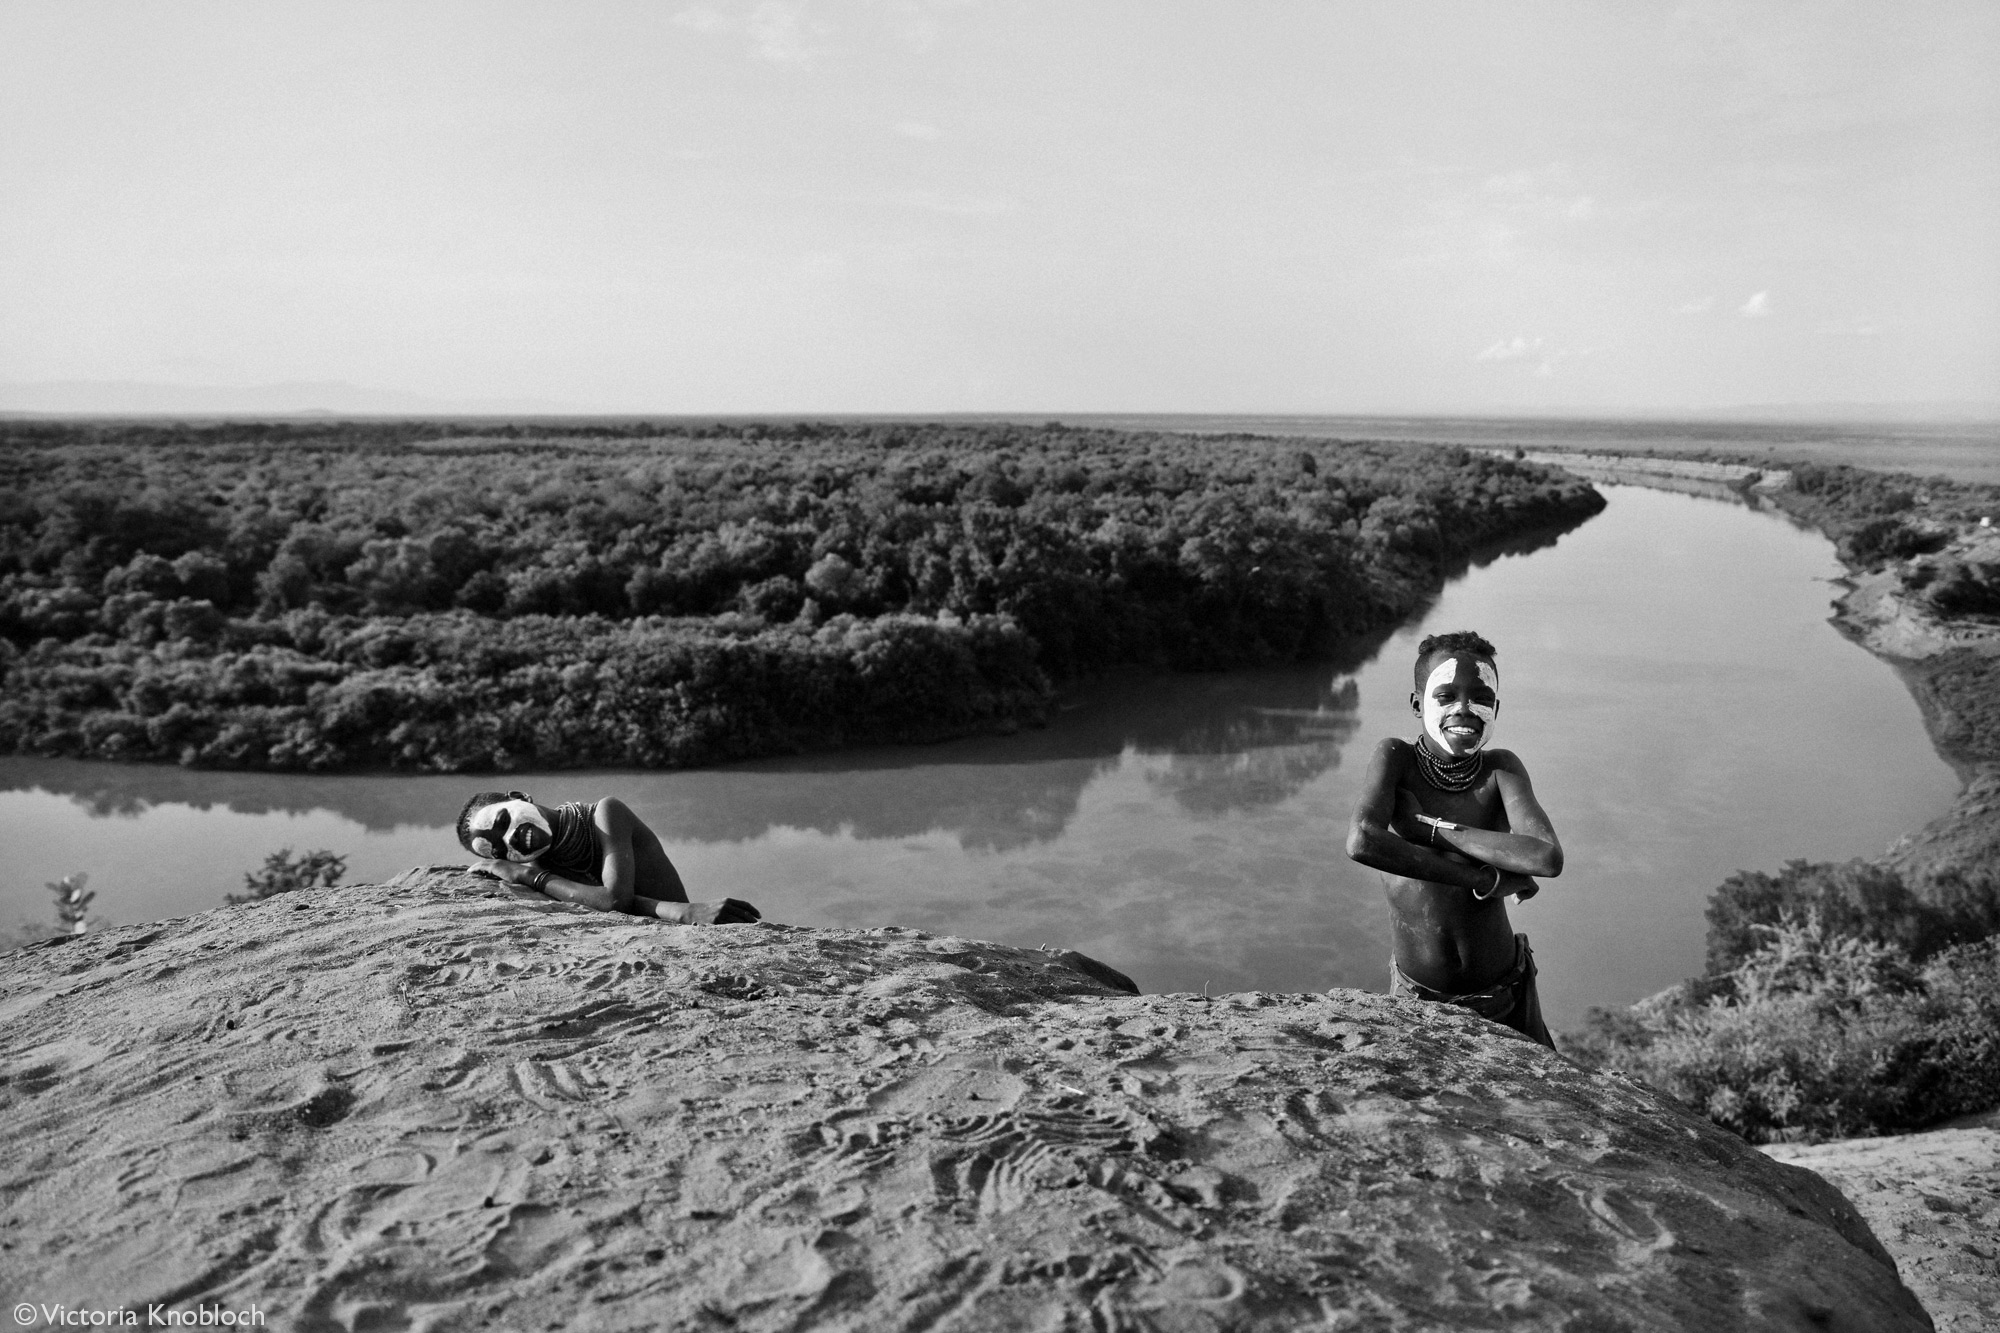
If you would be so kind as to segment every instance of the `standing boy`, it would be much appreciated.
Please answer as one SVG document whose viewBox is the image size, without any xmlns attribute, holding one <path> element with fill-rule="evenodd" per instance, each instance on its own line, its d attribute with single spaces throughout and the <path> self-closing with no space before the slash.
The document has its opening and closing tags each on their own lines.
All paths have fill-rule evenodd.
<svg viewBox="0 0 2000 1333">
<path fill-rule="evenodd" d="M 1418 646 L 1412 707 L 1423 723 L 1416 740 L 1384 739 L 1374 751 L 1345 847 L 1350 858 L 1382 872 L 1393 919 L 1392 995 L 1460 1005 L 1554 1048 L 1541 1016 L 1534 963 L 1526 935 L 1512 931 L 1505 898 L 1526 899 L 1539 890 L 1533 878 L 1559 875 L 1564 857 L 1552 825 L 1535 798 L 1525 766 L 1511 751 L 1489 748 L 1499 704 L 1495 647 L 1474 632 L 1427 636 Z"/>
</svg>

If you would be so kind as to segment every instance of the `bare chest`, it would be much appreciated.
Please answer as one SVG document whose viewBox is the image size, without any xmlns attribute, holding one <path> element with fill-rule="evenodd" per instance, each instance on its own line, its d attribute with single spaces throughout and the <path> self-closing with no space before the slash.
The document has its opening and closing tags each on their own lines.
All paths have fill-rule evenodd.
<svg viewBox="0 0 2000 1333">
<path fill-rule="evenodd" d="M 1400 784 L 1415 796 L 1423 814 L 1490 831 L 1510 831 L 1496 775 L 1489 772 L 1464 792 L 1444 792 L 1413 775 Z M 1420 826 L 1421 831 L 1428 832 L 1427 827 Z"/>
</svg>

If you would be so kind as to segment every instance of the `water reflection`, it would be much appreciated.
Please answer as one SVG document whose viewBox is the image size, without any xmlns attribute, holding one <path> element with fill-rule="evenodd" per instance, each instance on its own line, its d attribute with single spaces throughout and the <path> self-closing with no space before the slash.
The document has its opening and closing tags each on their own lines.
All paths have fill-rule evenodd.
<svg viewBox="0 0 2000 1333">
<path fill-rule="evenodd" d="M 1358 727 L 1359 692 L 1356 682 L 1349 678 L 1327 692 L 1317 708 L 1246 707 L 1214 733 L 1189 736 L 1169 753 L 1166 765 L 1148 773 L 1149 784 L 1191 814 L 1217 816 L 1289 800 L 1338 763 L 1342 747 Z"/>
<path fill-rule="evenodd" d="M 506 780 L 551 801 L 618 793 L 657 828 L 697 895 L 750 897 L 775 921 L 863 927 L 891 922 L 944 933 L 1077 947 L 1117 961 L 1150 989 L 1310 989 L 1375 983 L 1385 945 L 1372 885 L 1337 855 L 1344 816 L 1306 816 L 1291 808 L 1336 768 L 1359 727 L 1361 692 L 1352 673 L 1376 654 L 1386 634 L 1350 644 L 1337 662 L 1218 675 L 1117 674 L 1074 692 L 1051 727 L 1025 735 L 752 763 L 685 773 L 581 772 L 511 775 Z M 353 855 L 352 880 L 379 879 L 409 864 L 460 858 L 448 827 L 465 797 L 490 777 L 379 778 L 206 774 L 150 767 L 0 760 L 0 805 L 25 822 L 82 826 L 62 839 L 85 857 L 122 920 L 216 907 L 236 876 L 203 846 L 239 847 L 244 870 L 276 845 L 328 846 Z M 177 854 L 171 869 L 150 859 L 159 847 Z M 1329 868 L 1347 878 L 1328 894 Z"/>
<path fill-rule="evenodd" d="M 1354 729 L 1357 696 L 1353 680 L 1335 677 L 1371 657 L 1389 632 L 1348 643 L 1332 661 L 1300 667 L 1210 675 L 1120 673 L 1075 689 L 1062 701 L 1056 726 L 1019 735 L 756 761 L 690 773 L 580 771 L 446 776 L 254 774 L 13 757 L 0 758 L 0 790 L 37 789 L 72 800 L 93 818 L 133 817 L 162 804 L 256 816 L 330 811 L 368 831 L 385 832 L 417 821 L 448 824 L 467 795 L 486 787 L 515 787 L 544 796 L 612 788 L 667 826 L 704 840 L 738 841 L 781 827 L 886 839 L 947 830 L 969 849 L 1002 850 L 1059 837 L 1074 817 L 1082 789 L 1129 753 L 1174 756 L 1157 784 L 1191 811 L 1217 813 L 1285 799 L 1338 763 L 1341 746 Z"/>
</svg>

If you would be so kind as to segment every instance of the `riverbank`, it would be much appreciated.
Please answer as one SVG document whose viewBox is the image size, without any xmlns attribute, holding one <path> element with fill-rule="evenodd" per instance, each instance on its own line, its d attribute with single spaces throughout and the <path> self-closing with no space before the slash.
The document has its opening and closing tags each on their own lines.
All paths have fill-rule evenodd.
<svg viewBox="0 0 2000 1333">
<path fill-rule="evenodd" d="M 1746 456 L 1614 455 L 1541 451 L 1535 461 L 1573 466 L 1582 477 L 1676 490 L 1703 488 L 1782 512 L 1833 540 L 1847 575 L 1831 620 L 1843 633 L 1898 670 L 1913 694 L 1935 748 L 1959 773 L 1964 786 L 1951 811 L 1894 843 L 1879 860 L 1916 886 L 1955 879 L 1988 898 L 2000 896 L 2000 526 L 2000 488 L 1816 463 L 1773 473 Z"/>
<path fill-rule="evenodd" d="M 1968 885 L 1975 896 L 2000 900 L 2000 525 L 2000 487 L 1894 472 L 1895 454 L 1860 455 L 1873 465 L 1866 468 L 1809 462 L 1776 470 L 1767 459 L 1705 447 L 1696 458 L 1684 451 L 1617 454 L 1556 448 L 1523 453 L 1528 461 L 1567 468 L 1595 483 L 1629 484 L 1737 500 L 1776 510 L 1832 539 L 1848 575 L 1831 619 L 1842 632 L 1897 669 L 1917 702 L 1933 744 L 1960 775 L 1963 788 L 1951 811 L 1889 847 L 1880 862 L 1915 887 L 1948 881 Z"/>
<path fill-rule="evenodd" d="M 299 891 L 263 902 L 31 947 L 0 974 L 0 1137 L 23 1148 L 0 1165 L 10 1224 L 0 1277 L 17 1299 L 78 1309 L 260 1307 L 272 1326 L 725 1326 L 748 1331 L 840 1327 L 1468 1328 L 1507 1324 L 1652 1330 L 1792 1326 L 1875 1333 L 1931 1327 L 1867 1226 L 1834 1190 L 1616 1075 L 1587 1072 L 1468 1013 L 1365 993 L 1124 996 L 1060 955 L 902 929 L 687 928 L 584 912 L 438 866 L 387 884 Z"/>
<path fill-rule="evenodd" d="M 1790 485 L 1791 473 L 1785 470 L 1769 471 L 1749 464 L 1666 455 L 1656 456 L 1542 449 L 1520 451 L 1524 461 L 1562 468 L 1596 484 L 1634 485 L 1714 499 L 1737 500 L 1749 495 L 1767 495 Z"/>
<path fill-rule="evenodd" d="M 1520 450 L 1524 461 L 1565 468 L 1595 483 L 1627 484 L 1751 503 L 1782 512 L 1832 540 L 1848 575 L 1832 620 L 1844 633 L 1899 669 L 1913 692 L 1937 750 L 1961 771 L 1973 806 L 1987 804 L 1986 786 L 2000 760 L 2000 525 L 2000 487 L 1893 471 L 1894 454 L 1875 454 L 1869 467 L 1819 464 L 1774 468 L 1769 460 L 1706 446 L 1696 458 L 1680 452 L 1622 454 L 1560 449 Z"/>
</svg>

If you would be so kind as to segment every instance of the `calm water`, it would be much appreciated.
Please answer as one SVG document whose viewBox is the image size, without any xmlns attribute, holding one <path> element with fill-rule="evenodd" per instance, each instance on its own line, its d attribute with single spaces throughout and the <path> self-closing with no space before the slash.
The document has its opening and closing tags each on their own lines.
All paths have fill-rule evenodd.
<svg viewBox="0 0 2000 1333">
<path fill-rule="evenodd" d="M 1112 678 L 1075 697 L 1051 728 L 1018 736 L 678 773 L 567 773 L 506 779 L 548 801 L 620 794 L 661 832 L 695 896 L 745 896 L 778 921 L 851 926 L 894 924 L 1023 944 L 1077 947 L 1130 972 L 1146 990 L 1383 988 L 1388 924 L 1376 875 L 1345 860 L 1340 843 L 1375 738 L 1415 730 L 1407 705 L 1414 641 L 1431 629 L 1475 627 L 1499 644 L 1504 700 L 1497 741 L 1522 755 L 1568 851 L 1568 870 L 1513 916 L 1534 937 L 1551 1022 L 1573 1025 L 1588 1004 L 1626 1003 L 1700 970 L 1706 894 L 1734 869 L 1870 855 L 1945 810 L 1958 788 L 1897 676 L 1826 623 L 1839 569 L 1825 540 L 1738 504 L 1608 486 L 1609 509 L 1556 543 L 1467 571 L 1420 621 L 1334 665 L 1218 676 Z M 462 859 L 448 825 L 478 779 L 268 776 L 19 759 L 0 761 L 0 922 L 47 915 L 45 880 L 84 869 L 109 920 L 140 921 L 214 907 L 272 849 L 328 847 L 350 856 L 350 880 L 380 880 L 414 864 Z"/>
</svg>

